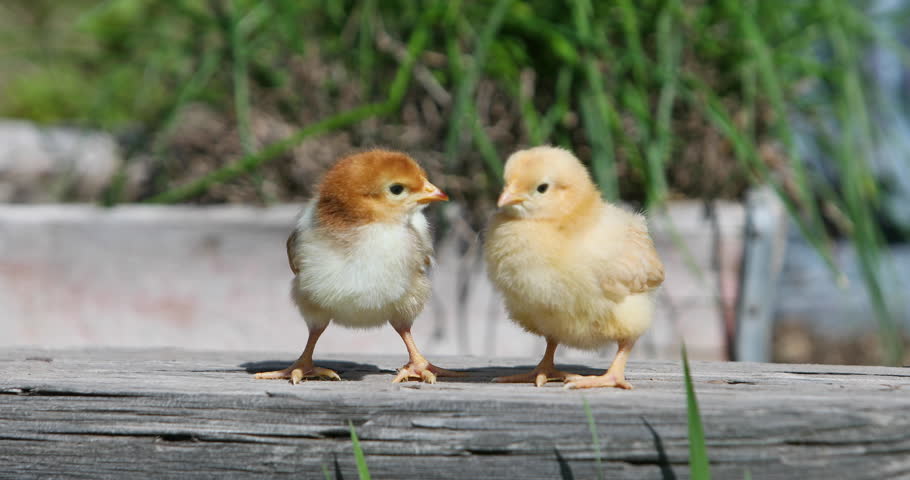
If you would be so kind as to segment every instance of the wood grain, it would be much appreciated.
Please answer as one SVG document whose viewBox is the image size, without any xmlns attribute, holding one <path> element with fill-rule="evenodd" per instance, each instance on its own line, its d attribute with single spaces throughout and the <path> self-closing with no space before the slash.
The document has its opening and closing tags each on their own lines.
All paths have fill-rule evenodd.
<svg viewBox="0 0 910 480">
<path fill-rule="evenodd" d="M 606 478 L 688 478 L 685 405 L 680 365 L 673 362 L 630 363 L 628 375 L 636 390 L 565 391 L 560 386 L 502 385 L 489 383 L 491 378 L 528 369 L 538 359 L 431 358 L 438 366 L 470 370 L 472 377 L 461 379 L 442 378 L 438 384 L 390 384 L 394 371 L 406 358 L 353 356 L 317 358 L 319 364 L 339 371 L 344 382 L 311 381 L 295 386 L 283 381 L 254 380 L 251 373 L 286 366 L 298 353 L 191 352 L 174 350 L 51 350 L 24 348 L 0 350 L 0 478 L 323 478 L 323 466 L 336 478 L 357 479 L 347 424 L 352 421 L 358 431 L 373 478 L 536 479 L 596 479 L 598 455 Z M 714 478 L 742 478 L 747 470 L 754 479 L 910 478 L 910 368 L 695 362 L 692 370 L 705 424 Z M 601 451 L 595 452 L 582 401 L 588 400 L 596 419 Z M 585 373 L 599 372 L 580 365 L 559 365 L 563 369 Z"/>
</svg>

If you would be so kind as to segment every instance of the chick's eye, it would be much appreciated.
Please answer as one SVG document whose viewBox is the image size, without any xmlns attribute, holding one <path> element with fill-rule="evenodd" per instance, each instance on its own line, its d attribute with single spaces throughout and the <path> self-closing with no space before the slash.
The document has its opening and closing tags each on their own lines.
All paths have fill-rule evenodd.
<svg viewBox="0 0 910 480">
<path fill-rule="evenodd" d="M 400 195 L 404 190 L 404 186 L 400 184 L 394 184 L 389 187 L 389 191 L 394 195 Z"/>
<path fill-rule="evenodd" d="M 536 190 L 540 193 L 544 193 L 548 190 L 549 186 L 549 184 L 547 183 L 543 183 L 539 185 L 538 186 Z"/>
</svg>

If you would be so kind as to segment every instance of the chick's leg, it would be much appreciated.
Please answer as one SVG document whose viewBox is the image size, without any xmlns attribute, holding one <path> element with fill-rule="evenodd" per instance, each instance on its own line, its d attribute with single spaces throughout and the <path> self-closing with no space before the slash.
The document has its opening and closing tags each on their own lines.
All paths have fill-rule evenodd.
<svg viewBox="0 0 910 480">
<path fill-rule="evenodd" d="M 326 378 L 332 380 L 341 380 L 340 376 L 333 370 L 315 366 L 312 359 L 316 343 L 326 327 L 317 329 L 311 329 L 309 335 L 306 347 L 300 357 L 290 366 L 284 369 L 275 371 L 257 373 L 254 378 L 261 379 L 290 379 L 291 383 L 298 384 L 304 378 Z"/>
<path fill-rule="evenodd" d="M 504 383 L 533 383 L 539 387 L 552 380 L 564 380 L 581 376 L 557 370 L 553 361 L 558 342 L 548 338 L 545 354 L 540 362 L 531 372 L 527 373 L 495 378 L 493 382 Z"/>
<path fill-rule="evenodd" d="M 613 362 L 609 368 L 603 375 L 587 376 L 579 376 L 575 378 L 566 379 L 565 389 L 575 389 L 605 387 L 615 387 L 625 389 L 633 389 L 632 385 L 624 379 L 624 372 L 629 353 L 636 340 L 622 340 L 619 343 L 617 352 Z"/>
<path fill-rule="evenodd" d="M 427 383 L 435 383 L 437 376 L 465 376 L 465 373 L 452 371 L 438 367 L 428 362 L 418 349 L 414 341 L 410 331 L 410 327 L 393 326 L 401 337 L 405 344 L 409 355 L 409 362 L 400 369 L 393 383 L 397 383 L 414 378 Z"/>
</svg>

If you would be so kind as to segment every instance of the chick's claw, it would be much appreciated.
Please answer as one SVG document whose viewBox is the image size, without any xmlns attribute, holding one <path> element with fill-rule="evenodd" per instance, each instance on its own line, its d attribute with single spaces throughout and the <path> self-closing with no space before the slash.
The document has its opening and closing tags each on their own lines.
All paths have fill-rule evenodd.
<svg viewBox="0 0 910 480">
<path fill-rule="evenodd" d="M 407 367 L 399 369 L 397 376 L 393 381 L 393 383 L 398 383 L 408 381 L 413 378 L 417 379 L 425 383 L 434 384 L 436 381 L 436 375 L 432 372 L 428 370 L 419 370 Z"/>
<path fill-rule="evenodd" d="M 291 383 L 296 385 L 301 382 L 304 378 L 311 379 L 341 380 L 340 376 L 333 370 L 320 367 L 303 368 L 291 366 L 282 370 L 257 373 L 254 378 L 261 379 L 288 379 Z"/>
<path fill-rule="evenodd" d="M 633 389 L 632 385 L 622 376 L 611 373 L 607 373 L 603 375 L 585 376 L 576 376 L 573 378 L 566 378 L 564 388 L 569 389 L 583 389 L 590 388 L 613 387 L 629 390 Z"/>
<path fill-rule="evenodd" d="M 424 364 L 414 363 L 409 363 L 401 368 L 392 383 L 404 382 L 413 379 L 427 383 L 432 384 L 436 382 L 437 376 L 448 377 L 458 377 L 465 376 L 465 373 L 444 369 L 429 363 Z"/>
<path fill-rule="evenodd" d="M 576 378 L 582 378 L 578 375 L 561 371 L 555 368 L 543 368 L 539 367 L 527 373 L 495 378 L 493 381 L 499 383 L 532 383 L 539 388 L 550 381 L 565 381 Z"/>
<path fill-rule="evenodd" d="M 308 378 L 325 379 L 335 381 L 340 381 L 341 377 L 333 370 L 320 367 L 314 367 L 306 371 L 298 368 L 292 371 L 290 381 L 294 384 L 298 384 L 304 378 Z"/>
</svg>

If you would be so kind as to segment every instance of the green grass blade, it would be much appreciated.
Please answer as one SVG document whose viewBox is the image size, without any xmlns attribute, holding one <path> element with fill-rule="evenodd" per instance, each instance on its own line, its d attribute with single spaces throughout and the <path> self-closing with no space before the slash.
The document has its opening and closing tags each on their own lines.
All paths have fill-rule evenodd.
<svg viewBox="0 0 910 480">
<path fill-rule="evenodd" d="M 612 133 L 600 110 L 596 105 L 595 95 L 590 87 L 585 90 L 580 99 L 581 116 L 587 138 L 592 147 L 592 153 L 591 164 L 594 177 L 604 196 L 611 201 L 616 201 L 619 197 L 619 190 L 616 172 Z"/>
<path fill-rule="evenodd" d="M 650 105 L 645 90 L 635 82 L 627 81 L 619 89 L 621 102 L 628 119 L 635 121 L 635 135 L 627 134 L 622 130 L 617 131 L 617 136 L 625 140 L 624 145 L 629 155 L 632 166 L 644 177 L 646 190 L 650 196 L 652 183 L 648 166 L 641 153 L 651 143 L 652 137 Z"/>
<path fill-rule="evenodd" d="M 619 200 L 619 185 L 616 174 L 616 156 L 613 131 L 620 132 L 619 123 L 619 116 L 605 93 L 606 82 L 600 70 L 598 59 L 593 52 L 587 51 L 582 55 L 582 70 L 586 83 L 579 94 L 578 102 L 585 133 L 591 146 L 591 169 L 594 174 L 594 179 L 607 200 L 614 201 Z M 577 34 L 588 45 L 600 45 L 599 53 L 606 54 L 606 47 L 597 42 L 605 42 L 603 32 L 591 22 L 593 9 L 589 0 L 573 0 L 572 5 L 572 16 Z"/>
<path fill-rule="evenodd" d="M 601 448 L 600 441 L 593 413 L 586 398 L 582 397 L 584 409 L 587 421 L 592 437 L 592 442 L 594 449 L 598 480 L 604 480 L 604 473 L 601 456 Z"/>
<path fill-rule="evenodd" d="M 484 129 L 473 103 L 469 101 L 461 106 L 466 109 L 463 113 L 465 118 L 469 119 L 474 143 L 477 147 L 487 169 L 494 179 L 497 186 L 502 186 L 503 162 L 498 153 L 495 146 Z M 446 44 L 448 56 L 449 67 L 456 85 L 463 85 L 465 81 L 461 53 L 455 35 L 448 35 Z M 450 6 L 450 27 L 453 31 L 457 31 L 457 14 L 461 4 L 453 2 Z"/>
<path fill-rule="evenodd" d="M 590 52 L 586 52 L 583 57 L 582 66 L 586 84 L 580 95 L 579 104 L 584 129 L 592 150 L 591 165 L 595 180 L 606 198 L 612 202 L 619 199 L 619 188 L 616 172 L 614 144 L 612 132 L 614 125 L 618 124 L 617 115 L 605 93 L 606 85 L 596 57 Z M 589 0 L 576 0 L 572 2 L 574 23 L 578 34 L 585 42 L 592 43 L 596 41 L 595 28 L 592 24 L 592 7 Z"/>
<path fill-rule="evenodd" d="M 412 75 L 413 68 L 419 56 L 426 48 L 430 35 L 430 26 L 437 20 L 444 10 L 445 4 L 441 2 L 437 2 L 429 9 L 425 11 L 413 32 L 407 44 L 407 58 L 399 67 L 390 86 L 385 109 L 387 114 L 397 110 L 403 99 Z"/>
<path fill-rule="evenodd" d="M 648 59 L 645 54 L 641 42 L 641 35 L 638 20 L 638 11 L 641 5 L 635 5 L 629 0 L 618 0 L 619 17 L 628 51 L 628 57 L 630 61 L 634 78 L 637 83 L 641 85 L 645 84 L 647 80 Z"/>
<path fill-rule="evenodd" d="M 244 38 L 242 38 L 239 26 L 242 17 L 236 0 L 230 2 L 232 17 L 230 24 L 230 39 L 232 63 L 232 78 L 234 86 L 234 106 L 240 140 L 244 154 L 249 155 L 254 152 L 254 148 L 251 131 L 249 83 L 247 63 L 247 52 Z"/>
<path fill-rule="evenodd" d="M 794 130 L 790 121 L 791 111 L 787 108 L 787 104 L 778 70 L 772 50 L 766 42 L 762 31 L 754 15 L 743 14 L 739 16 L 741 32 L 747 49 L 754 58 L 759 80 L 774 112 L 775 121 L 774 126 L 778 139 L 784 144 L 787 159 L 794 178 L 796 188 L 790 193 L 795 194 L 806 222 L 810 224 L 817 235 L 828 237 L 822 225 L 823 220 L 812 197 L 812 190 L 803 160 L 797 150 L 793 134 Z"/>
<path fill-rule="evenodd" d="M 487 54 L 513 0 L 498 0 L 492 8 L 482 29 L 473 54 L 473 61 L 464 73 L 457 87 L 449 130 L 447 134 L 445 154 L 446 165 L 450 168 L 454 165 L 458 150 L 462 130 L 469 122 L 468 117 L 474 113 L 470 105 L 473 99 L 475 89 L 486 61 Z"/>
<path fill-rule="evenodd" d="M 230 4 L 231 15 L 229 32 L 232 62 L 232 76 L 234 96 L 234 107 L 241 147 L 244 155 L 253 155 L 256 149 L 251 127 L 251 119 L 250 92 L 248 66 L 248 52 L 247 43 L 244 32 L 250 29 L 243 29 L 241 25 L 245 15 L 241 15 L 237 0 L 232 0 Z M 258 197 L 266 203 L 270 203 L 270 199 L 263 189 L 263 178 L 259 173 L 254 171 L 251 175 Z M 264 4 L 260 4 L 256 10 L 260 11 Z M 261 18 L 260 14 L 252 18 Z"/>
<path fill-rule="evenodd" d="M 520 116 L 530 141 L 534 145 L 539 145 L 544 142 L 544 138 L 541 134 L 541 118 L 537 111 L 532 98 L 524 93 L 522 88 L 517 88 L 515 94 L 518 99 L 520 110 Z"/>
<path fill-rule="evenodd" d="M 322 472 L 325 480 L 333 480 L 332 475 L 326 464 L 322 464 L 321 469 L 322 467 Z"/>
<path fill-rule="evenodd" d="M 690 474 L 692 479 L 699 480 L 710 480 L 711 476 L 703 426 L 696 396 L 691 376 L 685 344 L 682 345 L 682 357 L 686 394 L 688 429 Z"/>
<path fill-rule="evenodd" d="M 889 49 L 897 54 L 902 65 L 906 68 L 910 67 L 910 49 L 890 32 L 884 31 L 876 25 L 874 21 L 861 10 L 863 2 L 842 2 L 837 6 L 843 19 L 852 28 L 870 38 L 874 39 Z"/>
<path fill-rule="evenodd" d="M 572 9 L 574 24 L 577 34 L 583 42 L 589 45 L 593 44 L 592 37 L 593 33 L 591 23 L 592 12 L 593 8 L 591 4 L 590 0 L 572 0 Z"/>
<path fill-rule="evenodd" d="M 672 123 L 672 113 L 677 93 L 677 74 L 681 42 L 674 26 L 674 4 L 668 4 L 660 13 L 657 21 L 658 73 L 661 83 L 653 134 L 655 139 L 646 150 L 647 162 L 649 174 L 649 207 L 655 204 L 662 205 L 666 199 L 668 190 L 665 169 L 665 164 L 671 153 L 673 140 Z"/>
<path fill-rule="evenodd" d="M 890 365 L 900 365 L 903 358 L 903 340 L 896 322 L 887 305 L 882 288 L 882 267 L 883 241 L 878 227 L 875 222 L 874 208 L 879 202 L 878 188 L 870 164 L 874 151 L 873 127 L 866 106 L 867 102 L 859 67 L 859 55 L 854 48 L 858 42 L 850 38 L 850 31 L 844 24 L 840 10 L 827 3 L 821 10 L 831 19 L 826 25 L 827 36 L 833 48 L 836 67 L 832 78 L 840 93 L 833 100 L 841 134 L 832 154 L 840 169 L 840 189 L 843 193 L 847 215 L 853 227 L 848 232 L 856 247 L 862 276 L 879 325 L 879 332 L 884 354 L 884 362 Z"/>
<path fill-rule="evenodd" d="M 471 111 L 473 138 L 475 143 L 487 167 L 490 171 L 497 183 L 497 186 L 501 186 L 503 182 L 503 162 L 496 150 L 495 146 L 487 134 L 482 125 L 479 118 L 472 109 Z"/>
<path fill-rule="evenodd" d="M 373 77 L 372 72 L 376 63 L 373 36 L 374 36 L 373 25 L 374 18 L 376 11 L 376 0 L 365 0 L 360 3 L 360 27 L 358 47 L 358 56 L 360 80 L 368 99 L 371 92 L 371 86 Z"/>
<path fill-rule="evenodd" d="M 358 474 L 360 480 L 370 480 L 371 477 L 366 462 L 365 457 L 353 424 L 349 420 L 349 426 L 353 449 L 355 457 L 355 461 L 357 466 Z"/>
<path fill-rule="evenodd" d="M 541 142 L 551 142 L 550 138 L 556 125 L 561 121 L 569 110 L 571 98 L 571 88 L 573 77 L 574 69 L 564 65 L 557 74 L 555 102 L 545 114 L 538 125 L 538 136 Z"/>
</svg>

